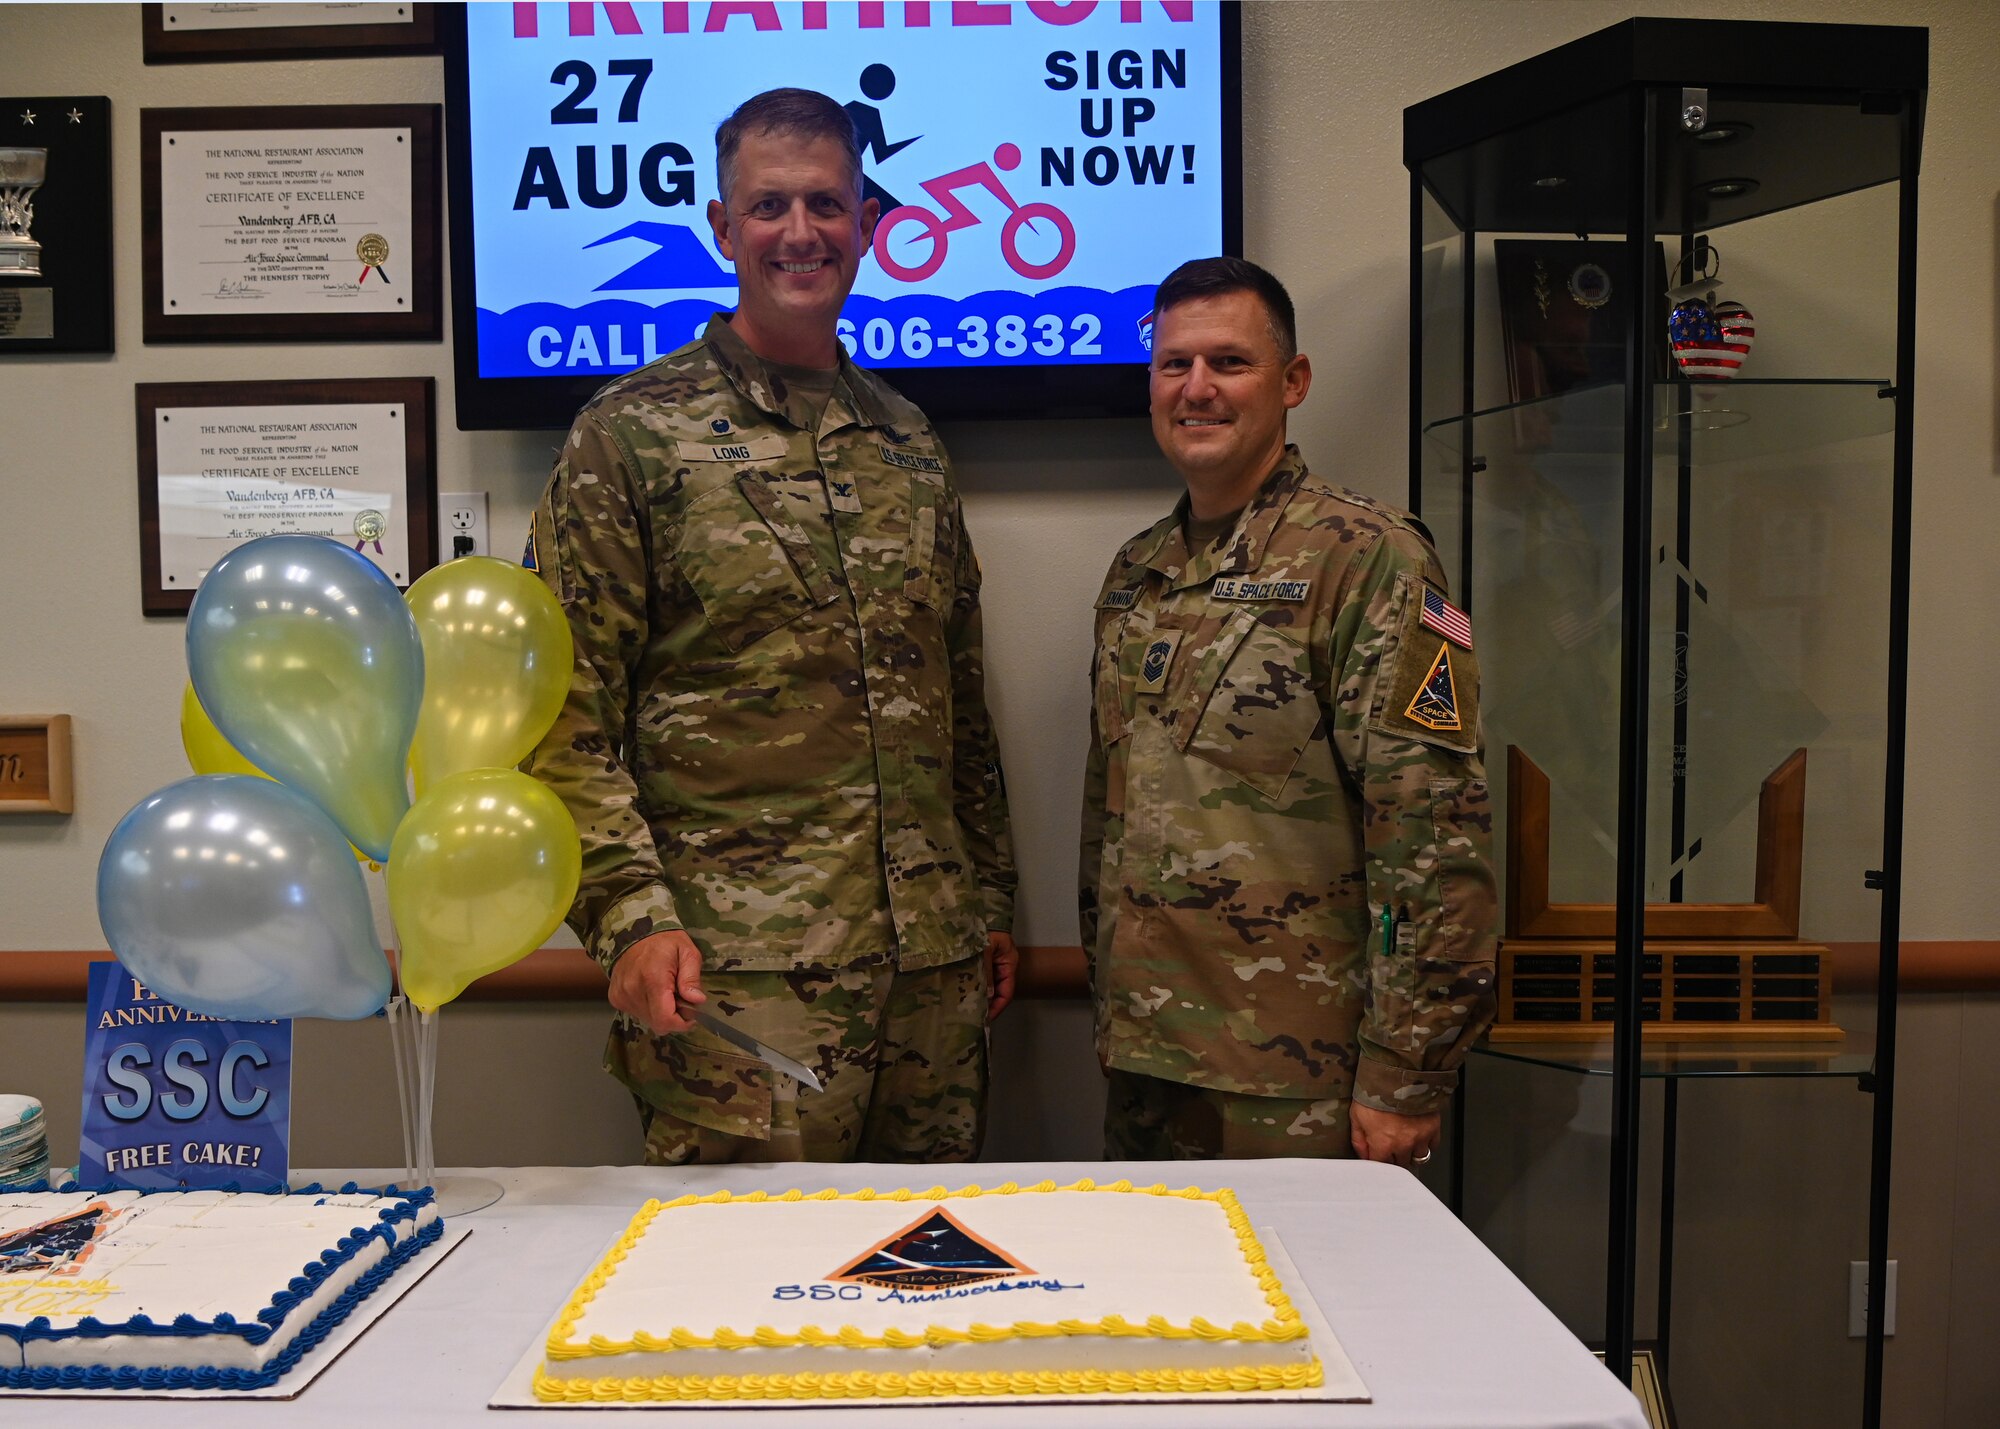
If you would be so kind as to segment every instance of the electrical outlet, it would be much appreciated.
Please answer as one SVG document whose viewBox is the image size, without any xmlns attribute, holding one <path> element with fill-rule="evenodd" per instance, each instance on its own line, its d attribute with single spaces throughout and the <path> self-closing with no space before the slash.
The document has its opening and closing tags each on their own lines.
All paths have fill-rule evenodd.
<svg viewBox="0 0 2000 1429">
<path fill-rule="evenodd" d="M 439 560 L 446 561 L 465 555 L 491 555 L 488 522 L 488 495 L 484 492 L 467 493 L 442 493 L 439 497 Z"/>
<path fill-rule="evenodd" d="M 1850 1262 L 1850 1280 L 1848 1337 L 1861 1338 L 1866 1337 L 1869 1291 L 1868 1262 Z M 1885 1263 L 1886 1290 L 1883 1306 L 1883 1332 L 1886 1337 L 1895 1334 L 1898 1275 L 1898 1262 L 1892 1258 Z"/>
</svg>

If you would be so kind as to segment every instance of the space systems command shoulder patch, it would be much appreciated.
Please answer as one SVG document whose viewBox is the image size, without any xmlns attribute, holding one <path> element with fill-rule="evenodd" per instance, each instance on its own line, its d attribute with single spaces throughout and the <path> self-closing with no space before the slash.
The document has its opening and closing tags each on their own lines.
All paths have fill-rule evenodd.
<svg viewBox="0 0 2000 1429">
<path fill-rule="evenodd" d="M 1441 643 L 1421 685 L 1404 710 L 1404 715 L 1431 730 L 1439 732 L 1463 730 L 1452 667 L 1450 646 Z"/>
<path fill-rule="evenodd" d="M 1376 727 L 1464 753 L 1474 752 L 1478 744 L 1479 673 L 1468 620 L 1446 601 L 1446 609 L 1463 623 L 1463 640 L 1454 638 L 1458 630 L 1440 630 L 1430 597 L 1436 593 L 1420 580 L 1412 580 L 1403 604 L 1395 645 L 1385 656 L 1386 695 L 1377 706 Z"/>
</svg>

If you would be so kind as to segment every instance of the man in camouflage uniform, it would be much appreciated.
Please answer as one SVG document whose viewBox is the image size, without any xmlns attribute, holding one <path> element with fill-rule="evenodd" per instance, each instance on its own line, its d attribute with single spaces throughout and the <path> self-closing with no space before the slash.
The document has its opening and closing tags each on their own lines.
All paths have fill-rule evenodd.
<svg viewBox="0 0 2000 1429">
<path fill-rule="evenodd" d="M 1097 598 L 1093 717 L 1080 871 L 1083 942 L 1090 958 L 1098 1051 L 1110 1077 L 1106 1157 L 1350 1155 L 1408 1165 L 1429 1159 L 1458 1062 L 1491 1016 L 1496 916 L 1472 629 L 1448 599 L 1438 558 L 1414 517 L 1310 474 L 1285 435 L 1286 412 L 1306 397 L 1311 367 L 1295 350 L 1292 303 L 1274 277 L 1239 259 L 1184 264 L 1157 291 L 1150 408 L 1157 443 L 1188 484 L 1178 508 L 1119 552 Z"/>
<path fill-rule="evenodd" d="M 718 130 L 719 192 L 708 217 L 741 285 L 737 312 L 712 318 L 699 340 L 605 387 L 576 418 L 532 527 L 530 560 L 566 606 L 577 649 L 571 695 L 529 767 L 567 802 L 583 836 L 584 880 L 569 922 L 608 974 L 615 1021 L 605 1064 L 639 1101 L 651 1162 L 806 1159 L 969 1160 L 978 1151 L 986 1086 L 985 1024 L 1011 997 L 1016 954 L 1008 931 L 1015 883 L 997 745 L 983 695 L 978 571 L 946 453 L 921 411 L 844 357 L 835 326 L 878 215 L 860 196 L 860 163 L 850 118 L 823 94 L 781 89 L 750 100 Z M 815 1070 L 826 1090 L 814 1094 L 691 1021 L 706 1009 Z"/>
</svg>

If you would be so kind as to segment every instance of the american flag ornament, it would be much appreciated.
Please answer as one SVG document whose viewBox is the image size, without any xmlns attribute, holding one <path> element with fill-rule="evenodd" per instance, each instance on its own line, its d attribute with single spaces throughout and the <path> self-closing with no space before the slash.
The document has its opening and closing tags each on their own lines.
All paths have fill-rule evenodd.
<svg viewBox="0 0 2000 1429">
<path fill-rule="evenodd" d="M 1717 305 L 1714 311 L 1717 325 L 1725 347 L 1738 355 L 1739 367 L 1755 342 L 1756 328 L 1754 316 L 1740 303 L 1726 301 Z"/>
<path fill-rule="evenodd" d="M 1689 298 L 1675 305 L 1669 317 L 1669 333 L 1675 361 L 1688 378 L 1727 380 L 1737 375 L 1755 340 L 1755 319 L 1740 303 L 1728 301 L 1712 306 L 1701 298 Z"/>
<path fill-rule="evenodd" d="M 1424 589 L 1421 624 L 1439 633 L 1449 640 L 1468 650 L 1473 646 L 1470 622 L 1466 614 L 1427 585 Z"/>
</svg>

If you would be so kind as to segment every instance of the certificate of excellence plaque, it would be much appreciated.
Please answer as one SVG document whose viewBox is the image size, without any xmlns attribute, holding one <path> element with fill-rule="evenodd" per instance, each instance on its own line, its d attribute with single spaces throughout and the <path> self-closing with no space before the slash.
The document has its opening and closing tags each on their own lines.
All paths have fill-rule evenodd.
<svg viewBox="0 0 2000 1429">
<path fill-rule="evenodd" d="M 164 21 L 182 33 L 200 30 L 244 30 L 311 26 L 322 27 L 409 24 L 413 18 L 410 4 L 385 3 L 281 3 L 166 4 L 161 7 Z"/>
<path fill-rule="evenodd" d="M 201 338 L 435 336 L 437 304 L 435 112 L 419 105 L 318 110 L 148 111 L 141 117 L 147 170 L 147 340 Z"/>
<path fill-rule="evenodd" d="M 370 557 L 400 586 L 409 584 L 409 550 L 400 507 L 404 484 L 404 438 L 409 416 L 400 404 L 342 404 L 187 407 L 155 412 L 162 574 L 170 588 L 194 590 L 210 567 L 238 544 L 273 534 L 314 534 L 336 539 Z"/>
<path fill-rule="evenodd" d="M 433 563 L 434 462 L 430 380 L 394 378 L 267 382 L 140 384 L 134 389 L 139 424 L 142 605 L 148 615 L 184 612 L 210 568 L 238 545 L 272 534 L 307 534 L 339 541 L 373 561 L 398 587 L 406 587 Z"/>
<path fill-rule="evenodd" d="M 408 129 L 168 132 L 162 138 L 162 296 L 168 312 L 186 315 L 236 312 L 252 306 L 297 314 L 380 313 L 409 309 L 411 149 Z"/>
<path fill-rule="evenodd" d="M 154 3 L 141 5 L 142 53 L 146 64 L 434 53 L 437 47 L 437 6 L 415 0 L 343 0 L 339 3 L 287 0 L 283 3 L 234 3 Z"/>
</svg>

